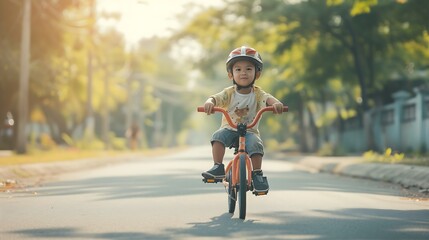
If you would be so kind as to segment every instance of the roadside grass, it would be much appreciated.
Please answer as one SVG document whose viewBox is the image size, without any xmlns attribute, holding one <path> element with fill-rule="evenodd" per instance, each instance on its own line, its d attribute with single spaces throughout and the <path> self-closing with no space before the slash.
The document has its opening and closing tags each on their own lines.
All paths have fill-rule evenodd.
<svg viewBox="0 0 429 240">
<path fill-rule="evenodd" d="M 182 151 L 185 147 L 179 148 L 160 148 L 134 151 L 120 150 L 110 150 L 106 151 L 98 150 L 86 150 L 70 148 L 56 148 L 49 150 L 29 150 L 27 154 L 19 155 L 11 151 L 0 151 L 0 167 L 15 166 L 23 164 L 49 163 L 65 161 L 75 161 L 86 159 L 102 159 L 107 157 L 136 156 L 148 157 L 165 155 L 173 152 Z M 13 179 L 0 179 L 0 192 L 9 192 L 23 187 L 19 180 Z M 20 172 L 19 167 L 13 171 L 21 177 L 18 178 L 26 178 L 34 175 L 24 172 Z"/>
<path fill-rule="evenodd" d="M 390 164 L 401 164 L 408 165 L 425 166 L 429 167 L 429 157 L 416 157 L 410 156 L 412 157 L 403 157 L 405 158 L 399 161 L 383 160 L 378 159 L 370 160 L 367 161 L 374 162 Z"/>
<path fill-rule="evenodd" d="M 23 164 L 43 163 L 78 160 L 92 158 L 98 158 L 131 155 L 129 154 L 135 155 L 154 156 L 167 154 L 173 151 L 179 150 L 179 148 L 172 149 L 162 148 L 150 149 L 144 150 L 128 151 L 124 150 L 120 151 L 110 150 L 85 150 L 69 148 L 57 148 L 50 150 L 32 150 L 25 154 L 20 155 L 13 152 L 9 152 L 0 156 L 0 166 L 7 166 Z"/>
<path fill-rule="evenodd" d="M 368 162 L 384 163 L 393 164 L 418 165 L 419 166 L 429 166 L 429 156 L 421 155 L 411 155 L 411 154 L 407 156 L 403 153 L 394 152 L 391 148 L 387 148 L 384 153 L 379 153 L 372 151 L 368 151 L 363 154 L 363 158 Z"/>
</svg>

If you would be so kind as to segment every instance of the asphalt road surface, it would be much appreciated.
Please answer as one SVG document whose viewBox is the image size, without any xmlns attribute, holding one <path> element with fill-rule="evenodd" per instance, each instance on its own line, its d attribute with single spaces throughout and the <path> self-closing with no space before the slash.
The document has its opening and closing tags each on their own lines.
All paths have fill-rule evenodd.
<svg viewBox="0 0 429 240">
<path fill-rule="evenodd" d="M 263 168 L 270 184 L 270 193 L 266 196 L 257 197 L 248 192 L 247 214 L 245 220 L 238 219 L 238 206 L 235 215 L 227 213 L 227 196 L 222 184 L 206 184 L 201 181 L 201 172 L 211 167 L 210 148 L 200 147 L 161 157 L 143 158 L 60 176 L 44 184 L 22 189 L 0 193 L 0 239 L 228 239 L 414 239 L 429 239 L 429 200 L 422 198 L 416 198 L 413 192 L 392 184 L 319 173 L 312 173 L 300 166 L 284 160 L 264 159 Z"/>
</svg>

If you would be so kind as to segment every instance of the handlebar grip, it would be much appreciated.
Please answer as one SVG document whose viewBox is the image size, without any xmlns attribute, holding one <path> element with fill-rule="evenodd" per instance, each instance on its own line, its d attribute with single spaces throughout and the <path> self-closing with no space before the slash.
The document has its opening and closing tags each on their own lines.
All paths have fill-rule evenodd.
<svg viewBox="0 0 429 240">
<path fill-rule="evenodd" d="M 205 112 L 204 109 L 204 107 L 202 106 L 198 107 L 197 108 L 197 112 Z"/>
<path fill-rule="evenodd" d="M 288 112 L 288 106 L 283 106 L 283 112 Z"/>
</svg>

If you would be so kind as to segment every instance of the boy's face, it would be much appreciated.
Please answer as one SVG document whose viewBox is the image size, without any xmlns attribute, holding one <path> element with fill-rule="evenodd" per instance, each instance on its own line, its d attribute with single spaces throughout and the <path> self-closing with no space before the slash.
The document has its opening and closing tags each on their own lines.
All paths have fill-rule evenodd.
<svg viewBox="0 0 429 240">
<path fill-rule="evenodd" d="M 232 71 L 228 73 L 228 75 L 231 80 L 234 79 L 238 85 L 242 86 L 246 86 L 252 83 L 254 79 L 258 79 L 260 75 L 260 71 L 256 72 L 256 69 L 254 64 L 248 61 L 238 61 L 233 65 L 232 70 Z"/>
</svg>

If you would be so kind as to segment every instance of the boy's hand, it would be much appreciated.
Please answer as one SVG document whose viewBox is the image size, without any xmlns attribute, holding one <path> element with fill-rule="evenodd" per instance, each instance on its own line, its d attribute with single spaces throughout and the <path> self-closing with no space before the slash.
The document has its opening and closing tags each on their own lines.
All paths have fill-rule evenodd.
<svg viewBox="0 0 429 240">
<path fill-rule="evenodd" d="M 210 99 L 206 101 L 204 105 L 204 112 L 208 115 L 212 114 L 213 112 L 214 103 L 210 100 Z"/>
<path fill-rule="evenodd" d="M 274 113 L 277 114 L 282 114 L 283 112 L 283 103 L 279 102 L 275 102 L 277 103 L 273 103 Z"/>
</svg>

